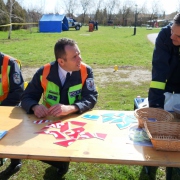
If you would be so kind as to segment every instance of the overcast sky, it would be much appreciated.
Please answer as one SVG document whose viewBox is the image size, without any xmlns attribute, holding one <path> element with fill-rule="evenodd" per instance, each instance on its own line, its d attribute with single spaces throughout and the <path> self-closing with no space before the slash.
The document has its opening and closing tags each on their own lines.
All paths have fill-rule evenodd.
<svg viewBox="0 0 180 180">
<path fill-rule="evenodd" d="M 140 6 L 145 2 L 147 2 L 147 3 L 149 6 L 155 1 L 160 3 L 161 7 L 166 13 L 167 14 L 169 14 L 178 10 L 178 5 L 180 2 L 179 0 L 135 0 L 136 4 Z"/>
<path fill-rule="evenodd" d="M 63 7 L 64 3 L 62 2 L 65 0 L 16 0 L 21 4 L 23 4 L 25 8 L 28 8 L 29 6 L 29 9 L 43 6 L 44 12 L 42 13 L 55 13 L 55 10 L 57 10 L 57 5 L 62 7 L 60 8 L 58 8 L 59 13 L 62 14 L 64 13 L 64 9 Z M 137 8 L 142 6 L 142 4 L 147 3 L 147 8 L 149 5 L 149 8 L 154 1 L 159 2 L 161 9 L 165 10 L 166 14 L 169 14 L 178 10 L 178 1 L 180 4 L 180 0 L 119 0 L 120 2 L 127 1 L 125 2 L 129 1 L 132 4 L 137 4 Z M 77 14 L 78 14 L 82 13 L 78 11 Z M 104 1 L 108 1 L 106 0 L 101 0 Z M 3 0 L 5 1 L 7 0 Z"/>
</svg>

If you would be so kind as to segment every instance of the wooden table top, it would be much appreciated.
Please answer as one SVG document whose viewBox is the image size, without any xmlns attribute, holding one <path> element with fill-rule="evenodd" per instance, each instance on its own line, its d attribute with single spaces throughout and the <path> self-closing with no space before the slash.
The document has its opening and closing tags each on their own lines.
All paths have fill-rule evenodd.
<svg viewBox="0 0 180 180">
<path fill-rule="evenodd" d="M 7 135 L 0 140 L 0 157 L 5 158 L 33 159 L 42 160 L 68 161 L 81 162 L 105 163 L 114 164 L 144 165 L 151 166 L 159 166 L 180 167 L 180 152 L 173 152 L 157 151 L 153 149 L 153 147 L 134 145 L 135 144 L 128 144 L 125 139 L 128 137 L 128 128 L 121 130 L 117 127 L 115 123 L 102 123 L 102 113 L 109 113 L 113 112 L 133 114 L 133 111 L 117 111 L 95 110 L 89 111 L 83 114 L 79 115 L 76 114 L 61 118 L 46 117 L 45 119 L 56 121 L 61 119 L 63 122 L 72 121 L 86 122 L 87 124 L 84 126 L 85 132 L 98 133 L 103 133 L 107 134 L 105 140 L 95 138 L 83 140 L 78 140 L 67 147 L 60 146 L 53 143 L 59 141 L 53 135 L 41 134 L 35 134 L 48 124 L 35 124 L 34 121 L 39 119 L 33 115 L 26 114 L 26 113 L 21 107 L 6 107 L 0 106 L 0 130 L 8 130 Z M 100 118 L 96 121 L 81 118 L 86 114 L 91 115 L 98 115 Z"/>
</svg>

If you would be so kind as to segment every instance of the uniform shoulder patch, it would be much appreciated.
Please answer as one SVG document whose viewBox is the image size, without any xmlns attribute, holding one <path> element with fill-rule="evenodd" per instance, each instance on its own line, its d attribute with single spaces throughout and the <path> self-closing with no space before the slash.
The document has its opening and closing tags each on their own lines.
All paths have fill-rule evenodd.
<svg viewBox="0 0 180 180">
<path fill-rule="evenodd" d="M 87 80 L 86 78 L 86 83 L 87 89 L 91 91 L 95 89 L 94 85 L 94 81 L 93 78 L 88 78 Z"/>
<path fill-rule="evenodd" d="M 16 73 L 13 74 L 13 80 L 15 84 L 20 84 L 21 83 L 21 79 L 20 74 L 16 72 Z"/>
</svg>

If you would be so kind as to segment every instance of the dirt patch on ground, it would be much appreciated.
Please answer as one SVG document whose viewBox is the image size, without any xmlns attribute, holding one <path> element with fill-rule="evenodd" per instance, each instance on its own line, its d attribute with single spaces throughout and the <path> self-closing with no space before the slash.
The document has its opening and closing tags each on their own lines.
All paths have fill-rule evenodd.
<svg viewBox="0 0 180 180">
<path fill-rule="evenodd" d="M 104 69 L 93 69 L 95 80 L 97 82 L 101 84 L 104 84 L 106 82 L 130 82 L 137 85 L 139 85 L 143 82 L 152 80 L 151 79 L 151 72 L 149 70 L 137 69 L 131 69 L 133 68 L 125 69 L 121 68 L 116 71 L 115 72 L 113 68 L 108 68 Z"/>
<path fill-rule="evenodd" d="M 26 81 L 30 81 L 35 73 L 39 68 L 38 66 L 38 68 L 28 67 L 22 67 L 22 74 L 25 82 Z"/>
<path fill-rule="evenodd" d="M 94 75 L 95 79 L 95 81 L 102 85 L 106 83 L 104 82 L 130 82 L 136 85 L 140 85 L 142 82 L 149 81 L 150 83 L 151 77 L 151 73 L 149 70 L 137 68 L 128 68 L 124 67 L 120 68 L 116 71 L 115 72 L 113 67 L 111 68 L 93 68 Z M 27 67 L 23 67 L 22 69 L 22 73 L 25 81 L 30 81 L 33 76 L 38 69 L 38 68 Z"/>
</svg>

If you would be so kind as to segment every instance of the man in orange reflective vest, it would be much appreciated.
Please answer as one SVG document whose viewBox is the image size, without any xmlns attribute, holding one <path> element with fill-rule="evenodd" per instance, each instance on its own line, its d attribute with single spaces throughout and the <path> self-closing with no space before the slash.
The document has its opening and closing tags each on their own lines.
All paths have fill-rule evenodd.
<svg viewBox="0 0 180 180">
<path fill-rule="evenodd" d="M 71 113 L 82 113 L 89 110 L 93 108 L 97 101 L 98 94 L 95 87 L 94 83 L 93 72 L 90 66 L 83 63 L 82 62 L 80 51 L 76 42 L 73 40 L 65 38 L 61 38 L 55 45 L 54 50 L 56 61 L 47 64 L 39 69 L 36 73 L 33 78 L 29 83 L 22 96 L 21 100 L 22 100 L 21 104 L 23 109 L 25 109 L 27 113 L 34 113 L 39 119 L 48 115 L 58 117 L 63 115 L 67 115 Z M 63 176 L 68 170 L 69 162 L 43 161 L 57 168 L 57 171 L 60 176 Z M 43 100 L 42 104 L 38 104 L 43 93 Z"/>
<path fill-rule="evenodd" d="M 19 65 L 19 61 L 11 57 L 0 52 L 0 106 L 15 106 L 19 104 L 20 102 L 20 97 L 24 89 L 24 82 Z M 11 159 L 11 163 L 7 169 L 3 172 L 3 174 L 10 175 L 20 170 L 21 166 L 21 160 L 19 159 Z"/>
</svg>

